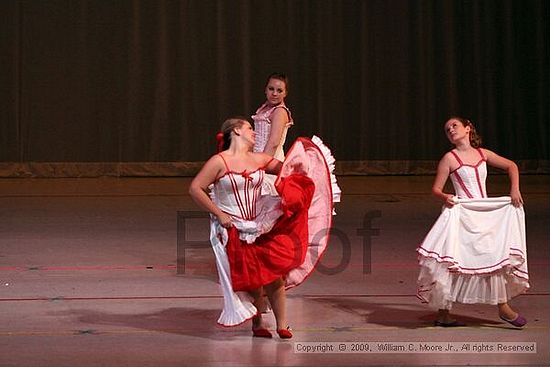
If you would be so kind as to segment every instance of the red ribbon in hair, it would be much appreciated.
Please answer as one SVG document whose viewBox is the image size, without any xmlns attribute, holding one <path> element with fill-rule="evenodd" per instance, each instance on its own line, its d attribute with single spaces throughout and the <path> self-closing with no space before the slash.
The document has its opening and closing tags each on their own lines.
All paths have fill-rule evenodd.
<svg viewBox="0 0 550 367">
<path fill-rule="evenodd" d="M 224 140 L 224 134 L 221 132 L 220 132 L 216 134 L 217 145 L 217 149 L 218 153 L 222 151 L 223 150 Z"/>
</svg>

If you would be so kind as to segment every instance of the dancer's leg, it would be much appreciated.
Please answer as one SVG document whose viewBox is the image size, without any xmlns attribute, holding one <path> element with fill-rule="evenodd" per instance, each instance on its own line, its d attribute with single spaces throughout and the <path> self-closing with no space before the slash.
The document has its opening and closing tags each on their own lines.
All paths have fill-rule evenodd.
<svg viewBox="0 0 550 367">
<path fill-rule="evenodd" d="M 507 303 L 499 303 L 498 306 L 499 314 L 500 318 L 507 322 L 516 327 L 522 327 L 527 324 L 527 320 L 522 316 L 511 308 Z"/>
<path fill-rule="evenodd" d="M 264 287 L 273 311 L 276 321 L 277 326 L 277 330 L 283 329 L 287 329 L 286 312 L 286 292 L 284 286 L 284 282 L 282 278 L 280 278 L 269 284 Z"/>
<path fill-rule="evenodd" d="M 438 310 L 437 321 L 444 324 L 450 324 L 456 321 L 456 319 L 450 315 L 450 310 L 446 309 L 440 309 Z"/>
<path fill-rule="evenodd" d="M 512 309 L 510 305 L 507 303 L 500 303 L 499 302 L 498 307 L 499 316 L 509 320 L 513 320 L 517 318 L 518 317 L 518 313 Z"/>
<path fill-rule="evenodd" d="M 264 326 L 261 312 L 259 310 L 263 307 L 264 299 L 263 294 L 264 292 L 262 288 L 257 289 L 249 292 L 249 294 L 253 297 L 254 301 L 253 303 L 255 307 L 256 307 L 258 311 L 256 315 L 252 318 L 252 330 L 265 328 Z"/>
</svg>

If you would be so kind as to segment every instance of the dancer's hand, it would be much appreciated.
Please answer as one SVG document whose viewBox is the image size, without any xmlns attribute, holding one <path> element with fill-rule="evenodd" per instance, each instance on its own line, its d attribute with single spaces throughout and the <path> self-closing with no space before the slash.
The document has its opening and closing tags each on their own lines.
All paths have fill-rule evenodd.
<svg viewBox="0 0 550 367">
<path fill-rule="evenodd" d="M 452 208 L 456 203 L 456 199 L 454 195 L 448 194 L 446 196 L 446 201 L 445 199 L 444 205 L 448 208 Z"/>
<path fill-rule="evenodd" d="M 231 216 L 225 213 L 223 213 L 217 216 L 218 220 L 219 223 L 225 228 L 229 228 L 233 226 Z"/>
<path fill-rule="evenodd" d="M 510 193 L 511 200 L 512 204 L 516 207 L 519 207 L 523 205 L 523 203 L 524 203 L 520 192 L 519 189 L 513 189 Z"/>
</svg>

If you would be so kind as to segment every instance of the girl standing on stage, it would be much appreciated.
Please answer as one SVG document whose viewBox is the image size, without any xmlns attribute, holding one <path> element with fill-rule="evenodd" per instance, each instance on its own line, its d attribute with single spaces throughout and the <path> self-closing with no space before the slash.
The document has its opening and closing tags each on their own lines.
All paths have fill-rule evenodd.
<svg viewBox="0 0 550 367">
<path fill-rule="evenodd" d="M 432 307 L 439 310 L 436 326 L 464 326 L 449 314 L 453 302 L 468 303 L 481 303 L 497 305 L 500 318 L 516 327 L 523 327 L 528 321 L 509 305 L 507 301 L 529 289 L 523 201 L 519 186 L 519 171 L 515 163 L 489 150 L 480 147 L 481 141 L 473 125 L 469 120 L 454 116 L 445 123 L 445 134 L 455 148 L 444 155 L 439 164 L 431 192 L 444 203 L 443 212 L 417 250 L 421 269 L 418 281 L 418 296 Z M 487 164 L 504 170 L 508 173 L 511 185 L 509 197 L 488 198 L 485 186 Z M 450 176 L 454 189 L 454 194 L 444 192 L 445 183 Z"/>
<path fill-rule="evenodd" d="M 218 323 L 225 326 L 239 325 L 252 317 L 253 336 L 269 338 L 273 336 L 263 322 L 261 313 L 257 312 L 264 289 L 270 301 L 277 324 L 276 329 L 281 338 L 291 338 L 292 334 L 288 327 L 286 319 L 286 289 L 300 284 L 314 268 L 328 241 L 328 231 L 331 225 L 333 196 L 331 168 L 334 161 L 328 150 L 319 139 L 299 138 L 289 153 L 290 163 L 281 162 L 267 154 L 253 152 L 255 134 L 249 122 L 241 118 L 232 118 L 225 121 L 218 136 L 222 146 L 219 153 L 209 159 L 191 183 L 189 193 L 199 206 L 211 213 L 211 241 L 215 255 L 221 287 L 224 295 L 224 307 Z M 279 174 L 276 185 L 279 196 L 262 194 L 262 185 L 266 173 Z M 319 236 L 320 231 L 325 231 L 327 236 Z"/>
</svg>

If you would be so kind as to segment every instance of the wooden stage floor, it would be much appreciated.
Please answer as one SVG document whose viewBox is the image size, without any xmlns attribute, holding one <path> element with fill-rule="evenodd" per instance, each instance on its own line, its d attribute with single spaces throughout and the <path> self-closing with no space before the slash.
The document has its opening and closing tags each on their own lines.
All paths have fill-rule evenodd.
<svg viewBox="0 0 550 367">
<path fill-rule="evenodd" d="M 330 246 L 320 266 L 304 284 L 288 292 L 288 317 L 295 336 L 291 340 L 251 338 L 250 323 L 234 328 L 222 328 L 216 325 L 222 301 L 211 249 L 201 244 L 208 239 L 206 218 L 192 216 L 197 209 L 187 194 L 188 178 L 0 179 L 0 366 L 275 366 L 458 365 L 549 365 L 550 357 L 550 292 L 550 176 L 523 176 L 522 187 L 525 203 L 531 290 L 511 302 L 530 322 L 523 330 L 513 329 L 499 319 L 494 306 L 456 305 L 453 313 L 468 326 L 451 330 L 433 327 L 433 313 L 415 298 L 418 269 L 415 249 L 439 214 L 440 206 L 429 194 L 432 176 L 348 176 L 339 178 L 343 192 L 342 203 L 338 204 Z M 492 196 L 507 194 L 506 176 L 490 176 L 489 191 Z M 535 350 L 489 350 L 499 344 L 527 346 Z M 451 345 L 455 353 L 436 350 Z M 272 314 L 265 317 L 273 325 Z"/>
</svg>

